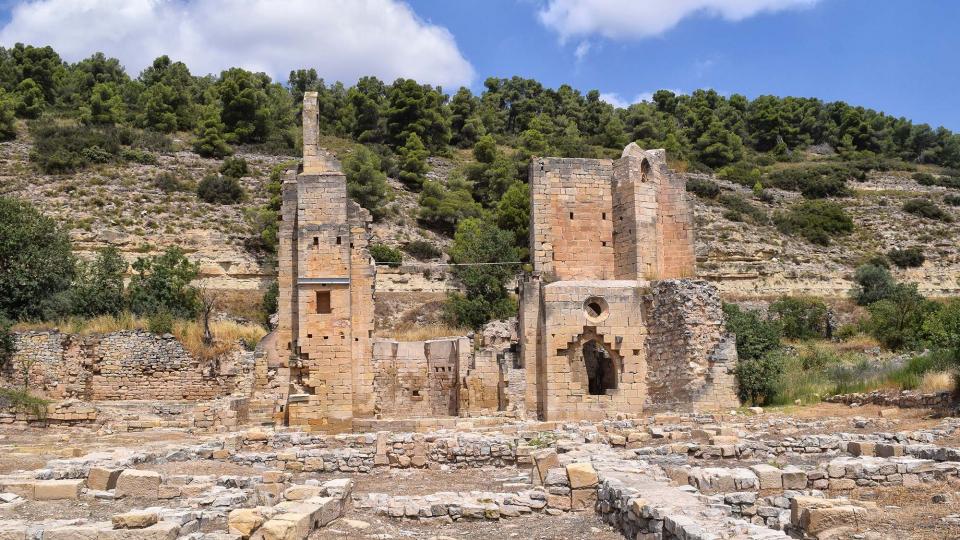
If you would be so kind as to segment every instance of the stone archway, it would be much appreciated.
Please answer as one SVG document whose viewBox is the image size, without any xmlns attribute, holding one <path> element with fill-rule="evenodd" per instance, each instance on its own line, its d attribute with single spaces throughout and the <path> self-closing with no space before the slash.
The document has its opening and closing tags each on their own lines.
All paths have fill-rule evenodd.
<svg viewBox="0 0 960 540">
<path fill-rule="evenodd" d="M 589 395 L 606 395 L 608 391 L 616 389 L 618 381 L 617 366 L 613 356 L 599 340 L 592 339 L 583 344 L 582 351 L 582 357 L 586 371 L 588 391 Z"/>
</svg>

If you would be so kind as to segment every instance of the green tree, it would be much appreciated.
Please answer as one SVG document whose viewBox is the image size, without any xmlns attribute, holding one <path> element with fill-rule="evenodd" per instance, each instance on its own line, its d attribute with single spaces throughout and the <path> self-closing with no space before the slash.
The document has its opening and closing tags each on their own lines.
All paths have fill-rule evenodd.
<svg viewBox="0 0 960 540">
<path fill-rule="evenodd" d="M 445 98 L 439 91 L 428 85 L 422 85 L 411 79 L 397 79 L 387 91 L 386 118 L 386 130 L 388 143 L 395 148 L 409 143 L 410 134 L 416 134 L 423 145 L 436 153 L 445 148 L 450 142 L 450 127 L 447 112 L 443 105 Z"/>
<path fill-rule="evenodd" d="M 142 126 L 162 131 L 186 130 L 195 128 L 198 112 L 195 104 L 199 95 L 198 82 L 191 74 L 187 66 L 182 62 L 174 62 L 165 54 L 154 60 L 140 75 L 138 79 L 146 88 L 139 98 L 139 107 L 143 113 Z M 175 115 L 175 123 L 169 114 Z"/>
<path fill-rule="evenodd" d="M 704 133 L 697 139 L 695 147 L 698 153 L 699 161 L 713 168 L 721 167 L 740 160 L 743 155 L 742 141 L 740 137 L 726 128 L 718 121 L 714 121 Z"/>
<path fill-rule="evenodd" d="M 117 248 L 110 246 L 99 251 L 95 259 L 88 261 L 81 261 L 78 265 L 77 274 L 71 290 L 71 310 L 73 314 L 86 317 L 92 317 L 102 315 L 115 315 L 123 311 L 125 303 L 124 292 L 124 275 L 128 266 Z"/>
<path fill-rule="evenodd" d="M 248 163 L 243 157 L 228 157 L 222 163 L 219 171 L 222 175 L 234 178 L 241 178 L 250 174 Z"/>
<path fill-rule="evenodd" d="M 400 160 L 399 165 L 400 170 L 399 179 L 412 189 L 419 190 L 424 180 L 424 176 L 428 169 L 427 161 L 428 153 L 419 136 L 415 133 L 410 133 L 404 146 L 400 148 L 399 153 Z"/>
<path fill-rule="evenodd" d="M 855 286 L 850 290 L 850 295 L 858 305 L 867 306 L 873 303 L 891 297 L 897 286 L 896 281 L 886 267 L 876 264 L 865 264 L 860 266 L 855 270 L 854 279 Z"/>
<path fill-rule="evenodd" d="M 358 81 L 357 85 L 347 91 L 347 99 L 352 109 L 353 115 L 353 126 L 352 130 L 354 137 L 358 142 L 367 143 L 382 143 L 385 138 L 386 123 L 383 113 L 387 90 L 383 82 L 375 77 L 363 77 Z"/>
<path fill-rule="evenodd" d="M 515 313 L 517 306 L 506 290 L 506 283 L 517 274 L 518 268 L 514 263 L 519 260 L 512 233 L 501 230 L 491 223 L 478 219 L 471 218 L 459 222 L 449 254 L 451 262 L 460 266 L 452 266 L 451 274 L 464 288 L 464 293 L 453 293 L 449 295 L 445 307 L 445 318 L 456 324 L 478 329 L 489 320 L 507 317 Z"/>
<path fill-rule="evenodd" d="M 221 119 L 225 127 L 228 140 L 240 143 L 261 142 L 267 138 L 269 125 L 268 97 L 265 88 L 270 82 L 269 77 L 261 73 L 256 74 L 240 68 L 230 68 L 222 73 L 216 85 L 222 105 Z"/>
<path fill-rule="evenodd" d="M 160 313 L 167 313 L 180 318 L 192 318 L 199 312 L 200 306 L 199 290 L 190 283 L 199 275 L 199 265 L 188 260 L 183 250 L 178 247 L 170 247 L 162 254 L 137 259 L 132 265 L 136 273 L 131 279 L 128 290 L 130 307 L 133 312 L 139 315 L 154 315 Z"/>
<path fill-rule="evenodd" d="M 16 350 L 13 334 L 11 330 L 13 322 L 6 317 L 4 313 L 0 312 L 0 368 L 5 368 L 13 357 Z"/>
<path fill-rule="evenodd" d="M 769 404 L 781 385 L 785 363 L 782 351 L 774 350 L 758 358 L 740 359 L 737 364 L 735 369 L 738 397 L 742 402 L 760 406 Z"/>
<path fill-rule="evenodd" d="M 344 172 L 346 176 L 348 195 L 359 204 L 368 210 L 375 219 L 380 219 L 384 214 L 386 202 L 391 198 L 386 176 L 381 170 L 381 160 L 376 154 L 364 146 L 360 146 L 344 160 Z"/>
<path fill-rule="evenodd" d="M 16 67 L 17 75 L 17 83 L 25 79 L 31 79 L 39 85 L 43 92 L 47 104 L 54 104 L 59 85 L 66 73 L 62 59 L 51 46 L 39 47 L 17 43 L 10 51 L 12 60 Z"/>
<path fill-rule="evenodd" d="M 528 249 L 529 237 L 530 205 L 529 188 L 527 184 L 516 180 L 506 191 L 503 196 L 497 204 L 495 214 L 497 226 L 501 229 L 512 233 L 514 237 L 514 244 L 518 249 L 522 258 L 526 258 Z"/>
<path fill-rule="evenodd" d="M 461 87 L 450 101 L 450 127 L 452 135 L 451 143 L 462 148 L 470 148 L 484 133 L 485 129 L 480 118 L 476 114 L 479 107 L 479 102 L 467 87 Z"/>
<path fill-rule="evenodd" d="M 885 347 L 894 350 L 918 346 L 921 342 L 923 337 L 923 324 L 927 316 L 935 310 L 935 305 L 920 294 L 917 290 L 916 284 L 898 284 L 887 298 L 875 302 L 869 305 L 870 319 L 868 325 L 871 335 Z"/>
<path fill-rule="evenodd" d="M 780 323 L 784 337 L 795 339 L 812 339 L 818 337 L 827 337 L 828 317 L 828 309 L 825 303 L 818 299 L 810 297 L 782 297 L 770 305 L 770 314 Z"/>
<path fill-rule="evenodd" d="M 43 112 L 46 106 L 46 102 L 44 98 L 42 89 L 31 79 L 25 79 L 17 85 L 16 92 L 16 113 L 18 117 L 33 119 L 38 118 Z"/>
<path fill-rule="evenodd" d="M 81 107 L 81 121 L 86 124 L 99 125 L 112 125 L 122 121 L 124 116 L 124 103 L 116 85 L 112 83 L 98 83 L 93 88 L 88 104 Z"/>
<path fill-rule="evenodd" d="M 197 137 L 193 144 L 193 148 L 196 153 L 204 157 L 222 158 L 233 153 L 232 148 L 227 144 L 223 133 L 224 127 L 220 119 L 219 111 L 214 108 L 209 108 L 199 126 L 197 133 Z"/>
<path fill-rule="evenodd" d="M 483 211 L 481 205 L 473 200 L 471 184 L 459 175 L 451 175 L 448 179 L 445 187 L 440 181 L 425 181 L 420 195 L 418 217 L 420 221 L 429 226 L 447 233 L 452 234 L 461 220 L 480 217 Z"/>
<path fill-rule="evenodd" d="M 45 216 L 29 204 L 10 198 L 0 197 L 0 311 L 15 319 L 25 319 L 58 315 L 75 273 L 75 262 L 68 235 L 55 220 Z"/>
<path fill-rule="evenodd" d="M 15 114 L 16 104 L 14 99 L 0 87 L 0 140 L 4 141 L 14 139 L 17 135 Z"/>
<path fill-rule="evenodd" d="M 771 352 L 780 348 L 780 342 L 782 335 L 782 327 L 775 321 L 763 320 L 756 311 L 749 310 L 745 311 L 734 304 L 724 304 L 723 308 L 726 318 L 727 330 L 736 335 L 736 347 L 740 361 L 759 359 Z"/>
<path fill-rule="evenodd" d="M 960 299 L 953 299 L 945 304 L 938 310 L 926 318 L 923 324 L 923 332 L 928 336 L 931 343 L 935 346 L 948 351 L 956 367 L 960 367 Z"/>
<path fill-rule="evenodd" d="M 147 88 L 140 96 L 140 106 L 141 112 L 140 126 L 166 133 L 178 130 L 178 118 L 175 107 L 177 95 L 173 89 L 162 83 L 158 83 Z"/>
</svg>

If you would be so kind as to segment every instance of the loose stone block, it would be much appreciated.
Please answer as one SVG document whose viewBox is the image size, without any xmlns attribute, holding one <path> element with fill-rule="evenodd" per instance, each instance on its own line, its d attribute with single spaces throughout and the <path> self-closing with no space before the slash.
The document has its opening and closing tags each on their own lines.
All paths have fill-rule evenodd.
<svg viewBox="0 0 960 540">
<path fill-rule="evenodd" d="M 593 467 L 590 463 L 573 463 L 566 466 L 566 473 L 569 479 L 569 485 L 574 490 L 586 488 L 591 488 L 597 485 L 599 479 L 597 474 Z"/>
<path fill-rule="evenodd" d="M 588 488 L 584 489 L 573 489 L 570 496 L 571 504 L 571 510 L 575 511 L 592 510 L 597 502 L 597 490 L 594 488 Z"/>
<path fill-rule="evenodd" d="M 180 529 L 180 525 L 170 521 L 162 521 L 148 527 L 140 529 L 115 529 L 102 531 L 97 540 L 174 540 L 178 536 Z"/>
<path fill-rule="evenodd" d="M 148 527 L 158 522 L 158 514 L 155 512 L 139 511 L 135 510 L 126 513 L 114 515 L 111 519 L 112 524 L 114 529 L 139 529 Z"/>
<path fill-rule="evenodd" d="M 154 471 L 149 471 L 130 469 L 125 469 L 118 477 L 115 490 L 118 497 L 126 497 L 150 499 L 157 499 L 159 495 L 159 490 L 161 482 L 161 475 Z"/>
<path fill-rule="evenodd" d="M 260 509 L 234 509 L 229 513 L 227 522 L 229 533 L 238 534 L 245 539 L 249 538 L 260 526 L 266 522 L 266 518 Z"/>
<path fill-rule="evenodd" d="M 89 471 L 86 483 L 88 488 L 93 490 L 104 491 L 115 489 L 117 480 L 122 471 L 121 469 L 112 469 L 96 467 L 91 467 Z"/>
<path fill-rule="evenodd" d="M 783 471 L 776 467 L 766 464 L 759 464 L 748 467 L 759 479 L 760 489 L 784 489 L 782 477 Z"/>
<path fill-rule="evenodd" d="M 71 480 L 52 480 L 36 481 L 34 487 L 34 498 L 37 500 L 49 500 L 78 499 L 84 484 L 84 480 L 73 479 Z"/>
</svg>

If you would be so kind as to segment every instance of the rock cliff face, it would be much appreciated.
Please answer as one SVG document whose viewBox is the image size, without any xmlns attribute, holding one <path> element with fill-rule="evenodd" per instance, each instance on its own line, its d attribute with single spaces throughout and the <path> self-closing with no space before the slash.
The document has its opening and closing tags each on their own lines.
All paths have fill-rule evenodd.
<svg viewBox="0 0 960 540">
<path fill-rule="evenodd" d="M 245 212 L 267 202 L 266 186 L 271 169 L 294 158 L 251 153 L 238 153 L 250 163 L 251 175 L 241 180 L 249 197 L 239 205 L 211 205 L 200 201 L 189 187 L 217 169 L 221 162 L 183 151 L 159 156 L 158 165 L 106 164 L 68 175 L 39 175 L 28 161 L 30 142 L 24 138 L 0 144 L 0 194 L 26 199 L 67 225 L 79 255 L 85 258 L 104 245 L 117 246 L 129 261 L 179 244 L 200 267 L 205 286 L 230 291 L 245 303 L 259 301 L 260 291 L 275 277 L 275 269 L 263 254 L 250 251 L 243 244 L 251 234 Z M 960 247 L 956 240 L 955 224 L 926 220 L 904 212 L 901 207 L 904 200 L 924 194 L 939 200 L 945 188 L 920 186 L 906 173 L 872 173 L 866 182 L 852 183 L 853 196 L 840 199 L 857 226 L 853 234 L 824 248 L 780 233 L 773 227 L 731 221 L 723 217 L 724 207 L 695 197 L 697 276 L 715 282 L 726 298 L 752 298 L 801 293 L 837 297 L 846 295 L 854 268 L 864 256 L 897 248 L 921 246 L 928 261 L 920 268 L 893 271 L 899 279 L 917 282 L 924 293 L 935 296 L 960 295 Z M 449 243 L 447 238 L 419 227 L 415 218 L 417 194 L 407 192 L 399 182 L 390 181 L 395 194 L 393 215 L 374 225 L 372 242 L 396 245 L 422 238 L 443 249 Z M 445 268 L 422 263 L 378 274 L 377 291 L 399 294 L 430 293 L 441 295 L 452 286 Z M 790 205 L 799 195 L 770 189 L 774 202 L 750 201 L 770 213 Z M 163 192 L 154 185 L 154 178 L 167 171 L 188 186 L 187 191 Z M 442 180 L 455 168 L 449 160 L 431 157 L 431 178 Z M 749 189 L 714 178 L 723 189 L 740 192 L 746 199 L 752 197 Z M 959 219 L 958 208 L 940 205 Z"/>
</svg>

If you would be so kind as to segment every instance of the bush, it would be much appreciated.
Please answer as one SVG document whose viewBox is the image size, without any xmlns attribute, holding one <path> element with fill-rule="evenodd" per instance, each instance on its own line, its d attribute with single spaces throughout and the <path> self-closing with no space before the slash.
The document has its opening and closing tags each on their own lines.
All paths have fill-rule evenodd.
<svg viewBox="0 0 960 540">
<path fill-rule="evenodd" d="M 919 293 L 915 284 L 898 284 L 887 298 L 875 302 L 869 305 L 870 319 L 867 324 L 871 335 L 885 347 L 892 350 L 896 350 L 918 346 L 921 342 L 923 335 L 923 325 L 925 318 L 934 311 L 935 305 Z"/>
<path fill-rule="evenodd" d="M 189 191 L 189 185 L 181 180 L 173 173 L 165 170 L 153 178 L 152 182 L 153 186 L 163 192 L 168 193 L 182 191 Z"/>
<path fill-rule="evenodd" d="M 830 244 L 832 238 L 850 233 L 853 229 L 853 222 L 841 206 L 834 202 L 819 200 L 810 200 L 793 205 L 787 212 L 779 212 L 774 216 L 774 221 L 781 232 L 791 235 L 800 236 L 815 244 L 826 246 Z"/>
<path fill-rule="evenodd" d="M 923 330 L 932 345 L 944 351 L 946 357 L 952 362 L 954 370 L 960 368 L 960 299 L 953 299 L 927 317 L 923 324 Z"/>
<path fill-rule="evenodd" d="M 931 174 L 923 172 L 917 172 L 912 174 L 912 179 L 921 185 L 927 186 L 931 186 L 936 185 L 936 178 Z"/>
<path fill-rule="evenodd" d="M 851 289 L 850 294 L 858 305 L 866 306 L 889 297 L 893 292 L 897 285 L 887 267 L 874 264 L 864 264 L 857 268 L 854 275 L 855 286 Z"/>
<path fill-rule="evenodd" d="M 121 151 L 121 157 L 124 161 L 128 161 L 143 164 L 154 165 L 158 163 L 158 158 L 152 153 L 146 150 L 130 148 L 126 148 Z"/>
<path fill-rule="evenodd" d="M 270 319 L 272 315 L 278 312 L 278 307 L 279 285 L 278 281 L 272 281 L 264 292 L 261 305 L 264 316 L 264 323 L 269 325 Z"/>
<path fill-rule="evenodd" d="M 686 191 L 693 193 L 699 197 L 707 199 L 715 199 L 720 193 L 720 188 L 716 183 L 710 180 L 695 177 L 686 179 Z"/>
<path fill-rule="evenodd" d="M 385 264 L 391 267 L 399 267 L 402 261 L 402 255 L 401 251 L 393 247 L 383 244 L 372 244 L 369 249 L 371 255 L 378 264 Z"/>
<path fill-rule="evenodd" d="M 828 326 L 828 309 L 825 303 L 821 300 L 809 297 L 782 297 L 769 306 L 772 317 L 780 323 L 784 337 L 795 339 L 812 339 L 818 337 L 826 337 Z"/>
<path fill-rule="evenodd" d="M 791 191 L 799 191 L 805 198 L 814 199 L 847 195 L 849 192 L 846 186 L 846 181 L 851 178 L 862 178 L 863 175 L 848 167 L 831 164 L 818 164 L 773 171 L 767 175 L 765 185 Z"/>
<path fill-rule="evenodd" d="M 202 201 L 213 204 L 233 204 L 243 200 L 245 194 L 242 186 L 237 178 L 227 176 L 211 175 L 207 175 L 199 184 L 197 188 L 197 195 Z"/>
<path fill-rule="evenodd" d="M 0 407 L 20 410 L 41 418 L 45 417 L 48 405 L 52 402 L 43 398 L 33 395 L 26 389 L 22 389 L 0 388 Z"/>
<path fill-rule="evenodd" d="M 782 330 L 779 323 L 762 319 L 756 311 L 744 311 L 734 304 L 724 304 L 723 308 L 726 318 L 726 326 L 728 331 L 736 335 L 736 344 L 739 360 L 756 360 L 771 352 L 780 348 L 780 342 L 782 334 Z"/>
<path fill-rule="evenodd" d="M 758 406 L 769 404 L 780 386 L 784 367 L 784 361 L 782 353 L 778 351 L 771 351 L 758 358 L 746 359 L 740 359 L 735 369 L 738 396 L 742 402 Z"/>
<path fill-rule="evenodd" d="M 170 334 L 173 330 L 173 318 L 169 311 L 161 310 L 151 315 L 148 319 L 147 324 L 147 328 L 149 332 L 160 335 L 165 334 Z"/>
<path fill-rule="evenodd" d="M 948 205 L 953 206 L 960 206 L 960 195 L 952 194 L 948 194 L 943 197 L 943 202 Z"/>
<path fill-rule="evenodd" d="M 38 121 L 31 124 L 31 135 L 35 144 L 29 158 L 45 172 L 52 174 L 68 173 L 77 171 L 92 163 L 107 163 L 117 161 L 132 161 L 149 164 L 154 164 L 158 161 L 151 151 L 167 151 L 171 146 L 171 140 L 164 135 L 152 132 L 135 130 L 127 127 L 80 126 L 62 125 L 47 121 Z"/>
<path fill-rule="evenodd" d="M 385 212 L 385 205 L 390 199 L 390 189 L 388 185 L 386 175 L 381 170 L 382 163 L 379 157 L 373 152 L 365 147 L 360 146 L 344 160 L 343 167 L 347 182 L 348 195 L 364 208 L 368 210 L 375 219 L 381 218 Z"/>
<path fill-rule="evenodd" d="M 429 242 L 422 240 L 414 240 L 403 245 L 403 251 L 404 251 L 420 261 L 432 260 L 440 257 L 442 253 L 439 249 Z"/>
<path fill-rule="evenodd" d="M 0 368 L 7 366 L 15 352 L 15 345 L 11 328 L 13 323 L 0 311 Z"/>
<path fill-rule="evenodd" d="M 46 318 L 62 315 L 68 308 L 66 295 L 75 274 L 75 260 L 67 232 L 54 220 L 42 214 L 29 204 L 10 198 L 0 197 L 0 312 L 16 320 L 28 318 Z"/>
<path fill-rule="evenodd" d="M 123 311 L 125 302 L 124 295 L 124 277 L 128 266 L 117 248 L 111 246 L 100 250 L 94 260 L 81 262 L 78 266 L 77 277 L 71 289 L 71 312 L 75 315 L 86 317 L 94 317 L 102 315 L 116 315 Z"/>
<path fill-rule="evenodd" d="M 751 187 L 761 180 L 761 173 L 760 169 L 749 163 L 745 162 L 739 162 L 724 167 L 718 171 L 717 176 L 721 178 L 744 186 Z"/>
<path fill-rule="evenodd" d="M 886 254 L 890 261 L 900 268 L 909 268 L 922 266 L 925 261 L 925 257 L 920 247 L 912 247 L 901 249 L 892 249 Z"/>
<path fill-rule="evenodd" d="M 953 217 L 941 208 L 934 202 L 929 199 L 922 199 L 911 199 L 903 204 L 903 211 L 927 219 L 933 219 L 949 223 L 953 221 Z"/>
<path fill-rule="evenodd" d="M 224 176 L 235 178 L 241 178 L 249 174 L 249 170 L 248 165 L 245 159 L 241 157 L 228 157 L 223 162 L 218 171 Z"/>
<path fill-rule="evenodd" d="M 731 193 L 724 193 L 719 196 L 718 202 L 729 210 L 723 216 L 732 221 L 744 221 L 743 216 L 748 217 L 750 221 L 760 224 L 767 222 L 767 215 L 762 209 L 758 208 L 737 194 Z"/>
<path fill-rule="evenodd" d="M 130 309 L 138 315 L 151 315 L 162 312 L 166 312 L 178 318 L 192 318 L 199 312 L 200 306 L 199 291 L 190 284 L 199 274 L 199 265 L 188 260 L 183 250 L 177 247 L 170 247 L 163 254 L 137 259 L 132 266 L 137 273 L 131 278 L 128 289 Z"/>
</svg>

